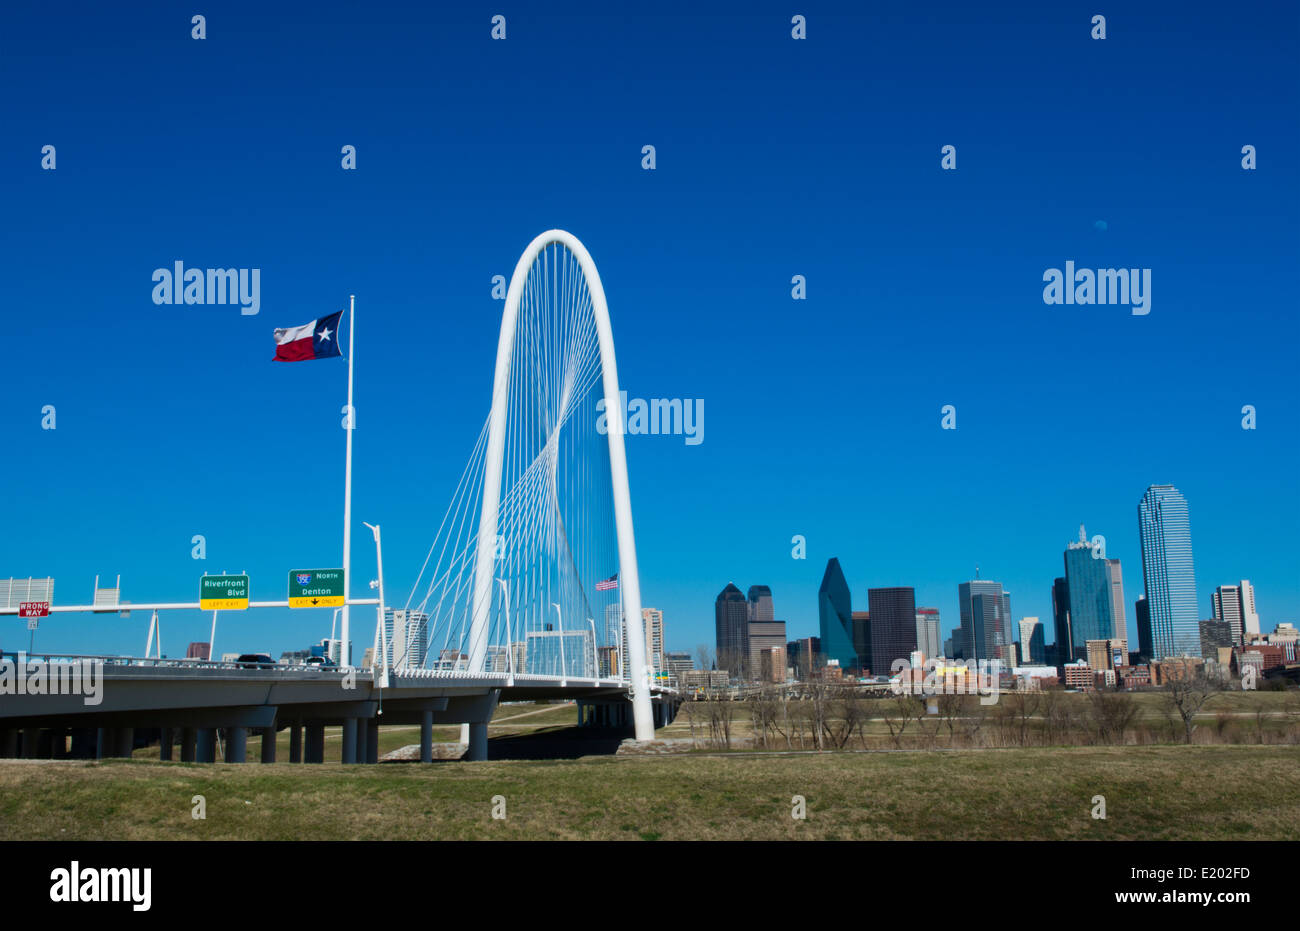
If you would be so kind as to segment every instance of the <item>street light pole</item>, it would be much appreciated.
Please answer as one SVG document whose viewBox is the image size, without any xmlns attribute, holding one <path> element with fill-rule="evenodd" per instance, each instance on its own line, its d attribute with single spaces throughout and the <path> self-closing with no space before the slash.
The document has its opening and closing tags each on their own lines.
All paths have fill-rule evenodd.
<svg viewBox="0 0 1300 931">
<path fill-rule="evenodd" d="M 377 641 L 381 646 L 380 673 L 379 687 L 385 689 L 388 685 L 387 646 L 383 636 L 383 627 L 385 603 L 384 598 L 384 582 L 382 560 L 382 552 L 380 526 L 363 522 L 372 532 L 376 546 L 378 599 L 377 610 Z M 346 620 L 346 605 L 344 616 Z M 409 653 L 409 643 L 407 649 Z"/>
<path fill-rule="evenodd" d="M 563 641 L 564 634 L 563 631 L 561 610 L 559 603 L 552 603 L 557 612 L 557 619 L 559 639 L 559 646 L 561 665 L 561 687 L 567 687 L 567 671 L 565 661 Z"/>
</svg>

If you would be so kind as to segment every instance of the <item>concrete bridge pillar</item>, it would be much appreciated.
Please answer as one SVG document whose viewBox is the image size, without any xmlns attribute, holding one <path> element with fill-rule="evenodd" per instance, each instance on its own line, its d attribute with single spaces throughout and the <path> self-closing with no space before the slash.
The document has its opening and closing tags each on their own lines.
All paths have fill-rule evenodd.
<svg viewBox="0 0 1300 931">
<path fill-rule="evenodd" d="M 160 733 L 160 750 L 159 757 L 160 761 L 171 761 L 173 752 L 174 732 L 173 728 L 169 727 L 162 727 Z"/>
<path fill-rule="evenodd" d="M 470 761 L 487 761 L 488 722 L 470 722 L 468 726 L 469 731 L 468 749 L 464 758 Z"/>
<path fill-rule="evenodd" d="M 53 728 L 48 731 L 49 750 L 50 758 L 57 759 L 62 759 L 67 757 L 67 730 L 64 728 Z"/>
<path fill-rule="evenodd" d="M 310 723 L 305 726 L 305 762 L 311 764 L 318 764 L 323 762 L 324 748 L 324 724 Z"/>
<path fill-rule="evenodd" d="M 40 730 L 36 728 L 25 728 L 22 733 L 22 756 L 26 759 L 39 759 Z"/>
<path fill-rule="evenodd" d="M 365 757 L 364 761 L 367 763 L 378 763 L 378 744 L 379 732 L 377 719 L 372 719 L 367 722 L 365 746 Z"/>
<path fill-rule="evenodd" d="M 432 763 L 432 741 L 433 711 L 425 711 L 421 713 L 420 734 L 420 760 L 424 763 Z"/>
<path fill-rule="evenodd" d="M 226 761 L 233 763 L 246 763 L 247 727 L 233 726 L 228 729 L 226 752 Z"/>
<path fill-rule="evenodd" d="M 358 720 L 354 718 L 344 718 L 342 726 L 342 739 L 341 760 L 342 764 L 354 764 L 358 762 L 357 753 Z"/>
<path fill-rule="evenodd" d="M 0 731 L 0 758 L 15 758 L 18 754 L 18 741 L 19 733 L 17 729 L 7 728 Z"/>
<path fill-rule="evenodd" d="M 275 726 L 260 728 L 261 738 L 261 763 L 272 763 L 276 762 L 277 738 L 277 730 Z"/>
<path fill-rule="evenodd" d="M 290 737 L 290 763 L 302 763 L 302 734 L 303 728 L 300 722 L 295 721 L 289 725 Z"/>
<path fill-rule="evenodd" d="M 134 729 L 129 727 L 116 728 L 116 746 L 114 755 L 121 758 L 131 758 L 134 747 Z"/>
<path fill-rule="evenodd" d="M 195 728 L 191 727 L 184 727 L 181 729 L 180 750 L 180 758 L 182 762 L 195 762 L 197 749 L 197 732 Z"/>
<path fill-rule="evenodd" d="M 216 729 L 212 727 L 201 727 L 195 729 L 195 762 L 204 763 L 210 763 L 215 762 L 216 750 Z"/>
</svg>

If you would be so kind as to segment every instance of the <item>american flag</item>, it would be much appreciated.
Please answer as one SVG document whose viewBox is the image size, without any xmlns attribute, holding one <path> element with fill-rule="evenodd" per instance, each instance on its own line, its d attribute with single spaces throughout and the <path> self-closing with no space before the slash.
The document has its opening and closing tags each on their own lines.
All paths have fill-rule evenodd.
<svg viewBox="0 0 1300 931">
<path fill-rule="evenodd" d="M 595 591 L 605 591 L 617 589 L 618 585 L 618 573 L 616 572 L 606 580 L 598 581 L 595 586 Z"/>
</svg>

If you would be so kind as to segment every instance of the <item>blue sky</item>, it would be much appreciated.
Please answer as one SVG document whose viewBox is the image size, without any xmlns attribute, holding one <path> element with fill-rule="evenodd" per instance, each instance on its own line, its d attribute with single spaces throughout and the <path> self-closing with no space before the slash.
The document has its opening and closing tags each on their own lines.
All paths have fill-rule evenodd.
<svg viewBox="0 0 1300 931">
<path fill-rule="evenodd" d="M 387 583 L 404 600 L 486 414 L 502 304 L 489 291 L 536 232 L 562 226 L 589 246 L 608 292 L 622 384 L 632 396 L 705 399 L 705 443 L 687 447 L 677 435 L 627 438 L 644 602 L 664 608 L 670 649 L 713 641 L 713 599 L 727 582 L 769 584 L 792 637 L 816 633 L 816 590 L 827 558 L 839 556 L 861 609 L 870 585 L 909 585 L 953 627 L 958 583 L 980 571 L 1011 591 L 1013 614 L 1050 618 L 1050 586 L 1081 520 L 1122 560 L 1128 609 L 1142 590 L 1136 506 L 1148 484 L 1172 482 L 1188 496 L 1203 617 L 1214 585 L 1252 578 L 1264 626 L 1299 618 L 1296 342 L 1298 21 L 1296 4 L 952 4 L 876 9 L 860 4 L 561 4 L 206 4 L 207 40 L 190 39 L 190 13 L 164 3 L 5 6 L 0 31 L 6 359 L 0 371 L 5 532 L 0 538 L 0 576 L 54 575 L 57 603 L 88 601 L 94 575 L 121 576 L 126 600 L 193 600 L 202 572 L 249 571 L 255 599 L 282 598 L 288 568 L 339 564 L 346 363 L 271 364 L 273 327 L 300 325 L 357 297 L 354 593 L 374 574 L 366 520 L 384 526 Z M 232 306 L 154 306 L 151 273 L 179 259 L 188 265 L 261 268 L 261 313 L 244 317 Z M 1042 273 L 1065 264 L 1152 268 L 1152 313 L 1134 317 L 1125 306 L 1045 306 Z M 330 612 L 223 614 L 217 651 L 296 649 L 329 633 Z M 37 649 L 141 652 L 147 616 L 54 617 L 37 633 Z M 165 652 L 207 637 L 209 619 L 196 612 L 165 617 Z M 27 646 L 21 620 L 0 621 L 0 649 Z M 808 40 L 790 39 L 792 12 L 808 16 Z M 493 13 L 507 15 L 507 41 L 488 38 Z M 940 146 L 957 146 L 958 170 L 940 170 Z M 342 145 L 357 146 L 358 171 L 340 170 Z M 792 275 L 807 276 L 808 300 L 790 300 Z M 1107 39 L 1090 39 L 1090 17 L 1107 14 Z M 1258 430 L 1241 430 L 1242 405 L 1258 408 Z M 640 169 L 642 145 L 657 146 L 657 170 Z M 940 430 L 942 405 L 957 407 L 957 430 Z M 57 146 L 57 170 L 39 169 L 44 144 Z M 207 560 L 191 560 L 192 535 L 206 535 Z M 1241 170 L 1244 144 L 1258 149 L 1258 170 Z M 807 537 L 807 560 L 791 559 L 793 535 Z M 56 406 L 57 429 L 41 430 L 42 406 Z"/>
</svg>

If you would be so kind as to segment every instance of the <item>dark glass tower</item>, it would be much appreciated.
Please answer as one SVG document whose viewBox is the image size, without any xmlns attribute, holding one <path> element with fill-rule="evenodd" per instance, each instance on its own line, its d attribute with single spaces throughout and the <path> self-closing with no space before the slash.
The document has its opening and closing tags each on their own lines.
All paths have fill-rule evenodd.
<svg viewBox="0 0 1300 931">
<path fill-rule="evenodd" d="M 771 623 L 774 619 L 774 612 L 772 595 L 770 587 L 766 585 L 751 585 L 748 591 L 749 623 Z"/>
<path fill-rule="evenodd" d="M 868 609 L 870 620 L 870 670 L 875 675 L 889 675 L 893 661 L 900 659 L 910 661 L 911 655 L 918 648 L 914 589 L 910 587 L 868 589 Z"/>
<path fill-rule="evenodd" d="M 1148 608 L 1148 603 L 1144 594 L 1135 603 L 1135 614 L 1138 637 L 1139 654 L 1145 660 L 1151 660 L 1153 653 L 1153 649 L 1150 614 Z"/>
<path fill-rule="evenodd" d="M 837 660 L 842 669 L 858 668 L 859 663 L 853 644 L 853 634 L 850 590 L 837 558 L 830 558 L 818 594 L 820 638 L 823 657 L 827 660 Z"/>
<path fill-rule="evenodd" d="M 1055 642 L 1054 647 L 1054 665 L 1060 665 L 1073 661 L 1069 611 L 1069 594 L 1068 583 L 1065 578 L 1056 578 L 1053 583 L 1052 598 Z"/>
<path fill-rule="evenodd" d="M 749 645 L 748 640 L 748 621 L 749 611 L 745 596 L 734 584 L 729 583 L 716 598 L 715 605 L 715 621 L 717 664 L 718 668 L 727 670 L 733 677 L 744 678 L 748 676 Z"/>
</svg>

